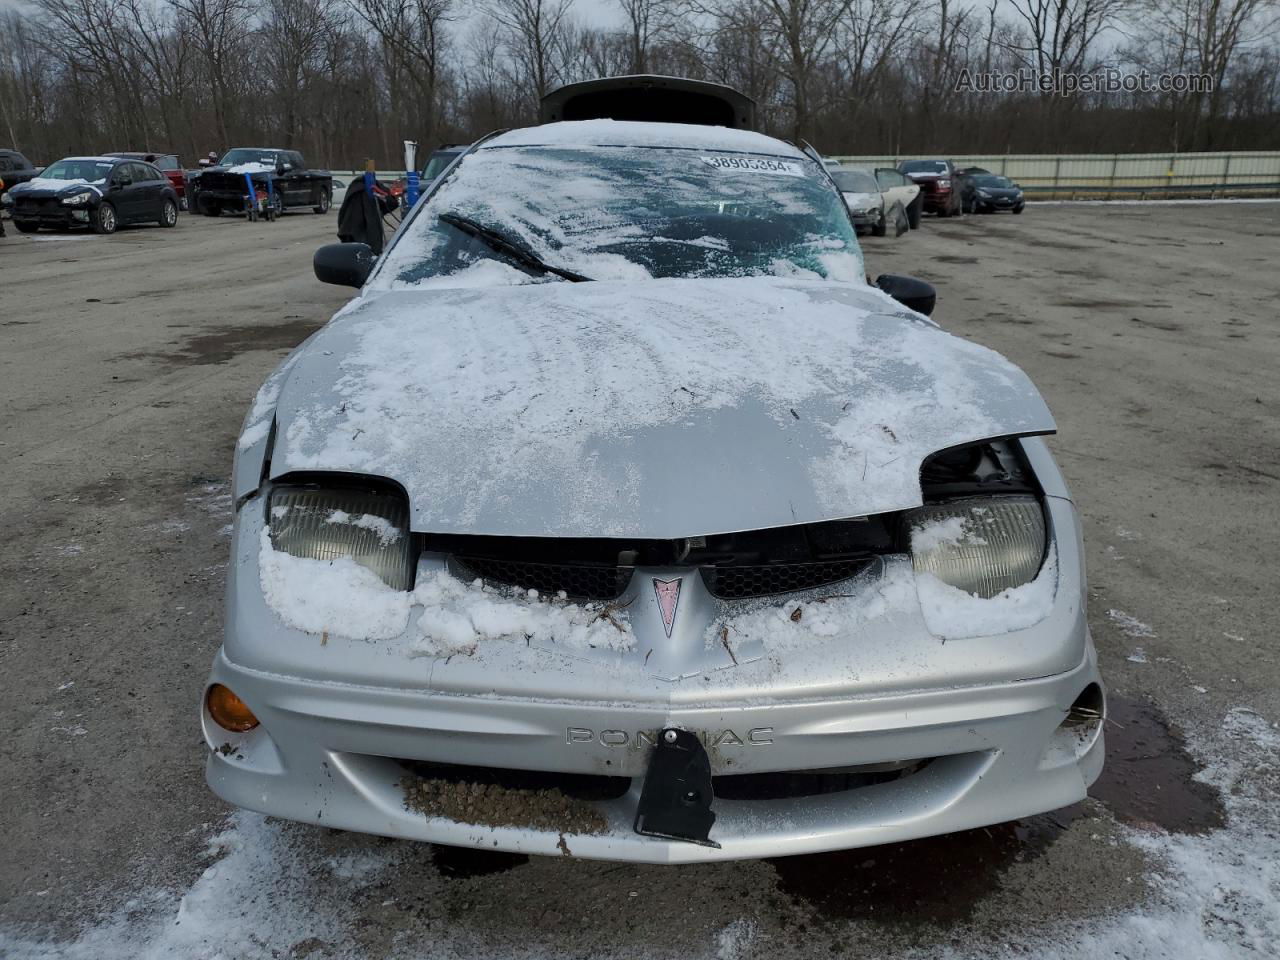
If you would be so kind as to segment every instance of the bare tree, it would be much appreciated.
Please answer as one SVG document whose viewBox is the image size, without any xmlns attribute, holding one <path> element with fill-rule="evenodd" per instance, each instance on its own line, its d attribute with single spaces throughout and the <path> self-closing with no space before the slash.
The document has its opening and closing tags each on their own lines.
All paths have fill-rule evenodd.
<svg viewBox="0 0 1280 960">
<path fill-rule="evenodd" d="M 649 54 L 656 35 L 665 34 L 670 30 L 673 10 L 670 0 L 615 0 L 626 17 L 628 38 L 630 42 L 630 73 L 642 74 L 650 72 Z"/>
<path fill-rule="evenodd" d="M 401 82 L 392 82 L 389 90 L 392 112 L 400 115 L 411 114 L 417 120 L 422 136 L 428 139 L 435 136 L 442 60 L 448 49 L 446 29 L 453 16 L 453 0 L 353 0 L 354 8 L 374 30 L 389 60 L 394 75 L 407 81 L 409 89 L 405 91 Z"/>
<path fill-rule="evenodd" d="M 516 69 L 515 74 L 536 100 L 540 99 L 560 77 L 560 65 L 556 52 L 563 49 L 562 33 L 569 25 L 568 17 L 573 0 L 491 0 L 487 12 L 499 29 Z"/>
<path fill-rule="evenodd" d="M 249 34 L 250 14 L 248 0 L 168 0 L 186 19 L 204 63 L 213 103 L 215 130 L 221 147 L 229 146 L 234 92 L 238 85 L 235 81 L 236 67 Z"/>
</svg>

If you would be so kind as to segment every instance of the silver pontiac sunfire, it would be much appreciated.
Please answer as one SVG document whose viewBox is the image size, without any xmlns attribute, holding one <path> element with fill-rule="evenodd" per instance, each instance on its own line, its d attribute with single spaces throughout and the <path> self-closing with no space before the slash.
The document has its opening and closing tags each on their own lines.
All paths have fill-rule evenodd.
<svg viewBox="0 0 1280 960">
<path fill-rule="evenodd" d="M 931 320 L 928 285 L 896 276 L 868 284 L 850 216 L 816 154 L 750 131 L 693 125 L 585 120 L 492 135 L 463 154 L 410 214 L 378 261 L 359 243 L 323 247 L 315 257 L 320 278 L 360 287 L 359 295 L 282 363 L 259 391 L 239 438 L 234 469 L 236 516 L 224 643 L 215 660 L 201 711 L 211 788 L 234 805 L 330 827 L 486 849 L 666 863 L 796 854 L 901 841 L 1009 820 L 1077 802 L 1103 766 L 1104 696 L 1085 613 L 1085 580 L 1078 513 L 1043 440 L 1055 423 L 1029 378 L 995 352 L 948 334 Z"/>
</svg>

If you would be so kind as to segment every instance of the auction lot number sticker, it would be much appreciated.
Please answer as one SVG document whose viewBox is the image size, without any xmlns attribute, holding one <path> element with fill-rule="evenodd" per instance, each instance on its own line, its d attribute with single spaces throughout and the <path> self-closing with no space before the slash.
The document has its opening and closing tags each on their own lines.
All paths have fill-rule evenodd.
<svg viewBox="0 0 1280 960">
<path fill-rule="evenodd" d="M 701 160 L 708 165 L 723 170 L 803 177 L 804 173 L 797 164 L 783 160 L 761 157 L 731 156 L 702 156 Z"/>
</svg>

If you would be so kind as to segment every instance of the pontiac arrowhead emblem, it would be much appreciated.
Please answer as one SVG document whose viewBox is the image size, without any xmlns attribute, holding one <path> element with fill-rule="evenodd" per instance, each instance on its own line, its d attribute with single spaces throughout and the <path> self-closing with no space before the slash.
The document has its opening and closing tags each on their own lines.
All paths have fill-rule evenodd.
<svg viewBox="0 0 1280 960">
<path fill-rule="evenodd" d="M 666 581 L 654 578 L 653 583 L 656 597 L 662 617 L 667 637 L 671 636 L 682 583 L 682 578 Z"/>
</svg>

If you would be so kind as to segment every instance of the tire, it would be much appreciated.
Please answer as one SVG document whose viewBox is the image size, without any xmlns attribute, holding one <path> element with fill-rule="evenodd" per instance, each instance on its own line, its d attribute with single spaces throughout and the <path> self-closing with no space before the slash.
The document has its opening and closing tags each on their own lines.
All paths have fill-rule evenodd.
<svg viewBox="0 0 1280 960">
<path fill-rule="evenodd" d="M 160 219 L 158 221 L 161 227 L 171 228 L 177 226 L 178 216 L 177 205 L 171 200 L 167 198 L 162 203 Z"/>
<path fill-rule="evenodd" d="M 18 221 L 16 220 L 12 223 L 20 233 L 28 234 L 35 233 L 39 230 L 39 224 L 35 222 Z"/>
<path fill-rule="evenodd" d="M 922 216 L 922 197 L 918 194 L 908 207 L 907 212 L 908 222 L 911 229 L 918 229 L 920 225 Z"/>
<path fill-rule="evenodd" d="M 270 203 L 270 219 L 277 219 L 283 216 L 285 211 L 282 195 L 278 192 L 273 192 Z"/>
<path fill-rule="evenodd" d="M 321 190 L 320 194 L 319 201 L 312 209 L 315 214 L 320 215 L 326 214 L 329 210 L 331 205 L 331 196 L 329 191 L 325 190 Z"/>
<path fill-rule="evenodd" d="M 887 233 L 887 213 L 882 210 L 882 214 L 879 223 L 873 226 L 870 231 L 871 235 L 878 237 L 885 237 Z"/>
<path fill-rule="evenodd" d="M 200 203 L 201 212 L 208 217 L 219 217 L 222 212 L 221 204 L 209 203 Z"/>
<path fill-rule="evenodd" d="M 1014 207 L 1012 211 L 1013 215 L 1018 215 L 1023 212 L 1024 206 L 1020 206 Z"/>
<path fill-rule="evenodd" d="M 94 232 L 103 235 L 109 235 L 115 233 L 119 225 L 118 215 L 113 205 L 108 202 L 102 202 L 92 214 L 92 223 Z"/>
</svg>

